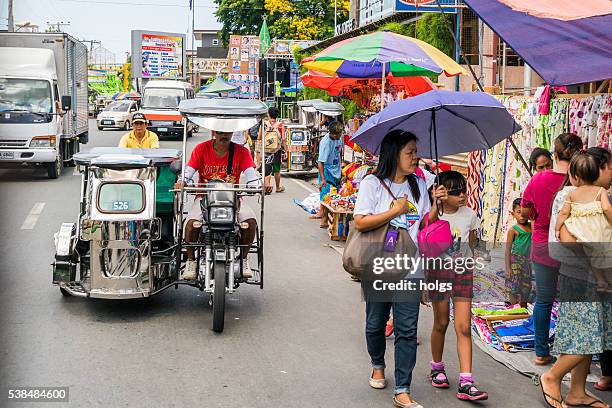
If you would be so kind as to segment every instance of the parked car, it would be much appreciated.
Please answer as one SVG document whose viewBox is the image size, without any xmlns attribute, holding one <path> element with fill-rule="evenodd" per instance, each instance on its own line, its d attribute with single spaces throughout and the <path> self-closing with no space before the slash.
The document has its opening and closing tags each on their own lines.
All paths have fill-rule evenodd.
<svg viewBox="0 0 612 408">
<path fill-rule="evenodd" d="M 120 101 L 113 101 L 100 112 L 97 117 L 97 126 L 99 130 L 103 130 L 105 128 L 111 128 L 129 130 L 132 123 L 132 116 L 138 109 L 136 101 L 130 100 L 122 100 Z"/>
</svg>

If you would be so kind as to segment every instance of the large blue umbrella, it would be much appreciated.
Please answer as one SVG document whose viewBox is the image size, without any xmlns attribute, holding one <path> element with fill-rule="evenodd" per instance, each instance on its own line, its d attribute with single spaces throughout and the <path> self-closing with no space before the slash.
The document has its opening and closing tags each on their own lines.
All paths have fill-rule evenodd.
<svg viewBox="0 0 612 408">
<path fill-rule="evenodd" d="M 481 92 L 456 92 L 432 90 L 423 94 L 389 104 L 386 108 L 366 121 L 352 137 L 351 141 L 375 154 L 379 153 L 381 142 L 387 133 L 396 129 L 413 132 L 418 138 L 417 147 L 419 157 L 432 158 L 490 148 L 522 129 L 502 104 L 489 94 Z"/>
</svg>

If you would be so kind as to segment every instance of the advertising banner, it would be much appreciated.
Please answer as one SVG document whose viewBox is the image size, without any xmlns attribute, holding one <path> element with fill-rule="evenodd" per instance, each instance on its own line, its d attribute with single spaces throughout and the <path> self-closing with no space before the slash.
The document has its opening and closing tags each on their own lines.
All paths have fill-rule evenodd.
<svg viewBox="0 0 612 408">
<path fill-rule="evenodd" d="M 265 56 L 269 58 L 292 57 L 294 49 L 304 49 L 316 44 L 319 41 L 311 40 L 273 40 L 269 49 Z"/>
<path fill-rule="evenodd" d="M 229 69 L 228 82 L 233 85 L 239 87 L 239 90 L 229 93 L 230 96 L 244 98 L 259 98 L 259 91 L 260 87 L 259 82 L 259 51 L 260 41 L 258 37 L 254 36 L 248 36 L 232 35 L 230 38 L 230 43 L 228 55 L 228 65 Z"/>
<path fill-rule="evenodd" d="M 185 68 L 186 57 L 185 52 L 185 34 L 176 33 L 152 32 L 137 30 L 132 30 L 132 69 L 134 78 L 153 78 L 176 79 L 185 79 L 186 75 Z"/>
<path fill-rule="evenodd" d="M 90 69 L 88 71 L 88 83 L 104 83 L 106 82 L 107 70 Z"/>
</svg>

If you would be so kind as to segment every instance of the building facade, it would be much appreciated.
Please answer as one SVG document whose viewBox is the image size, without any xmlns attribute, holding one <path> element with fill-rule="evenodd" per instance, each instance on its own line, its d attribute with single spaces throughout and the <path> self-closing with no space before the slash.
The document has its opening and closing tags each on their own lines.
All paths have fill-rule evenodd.
<svg viewBox="0 0 612 408">
<path fill-rule="evenodd" d="M 213 78 L 219 75 L 223 75 L 228 73 L 228 63 L 227 61 L 228 49 L 223 46 L 218 34 L 220 30 L 194 30 L 197 49 L 188 52 L 189 65 L 188 68 L 188 78 L 193 84 L 196 90 Z"/>
</svg>

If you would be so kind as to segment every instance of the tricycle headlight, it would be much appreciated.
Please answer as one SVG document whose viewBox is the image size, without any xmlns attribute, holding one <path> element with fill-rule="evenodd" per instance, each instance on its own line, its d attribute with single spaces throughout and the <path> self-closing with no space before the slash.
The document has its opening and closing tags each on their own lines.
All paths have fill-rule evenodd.
<svg viewBox="0 0 612 408">
<path fill-rule="evenodd" d="M 39 136 L 33 137 L 30 143 L 30 147 L 33 148 L 44 148 L 55 147 L 56 145 L 56 136 L 52 135 L 48 135 L 50 136 Z"/>
<path fill-rule="evenodd" d="M 229 223 L 233 222 L 233 208 L 229 207 L 210 207 L 210 217 L 209 221 L 212 223 Z"/>
</svg>

